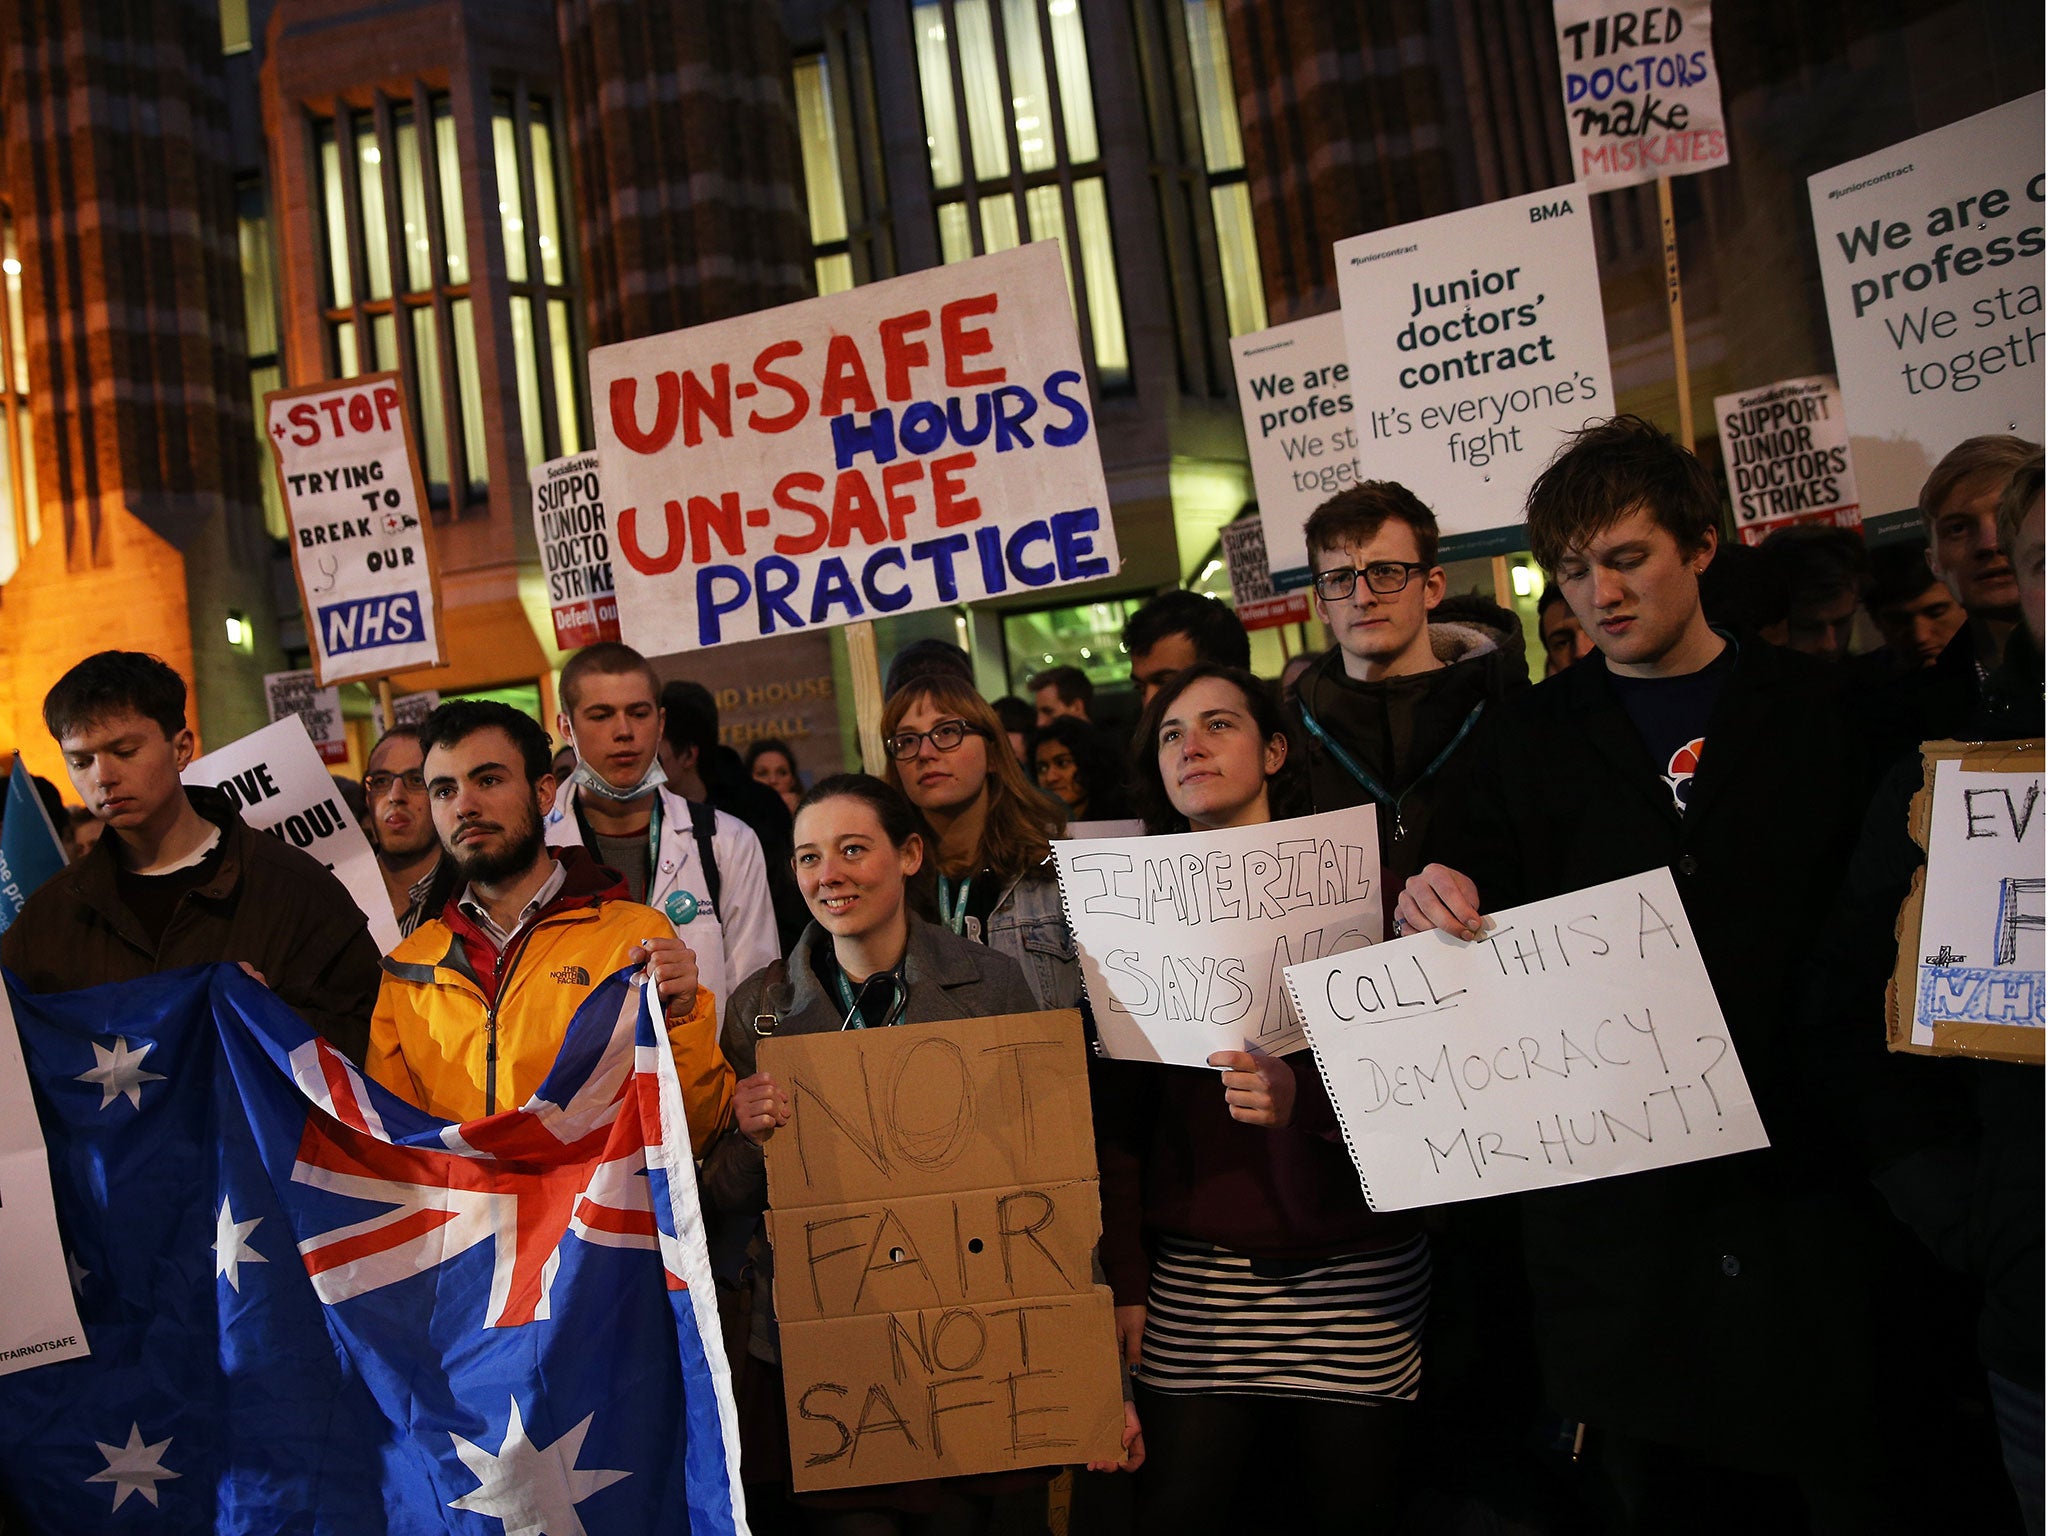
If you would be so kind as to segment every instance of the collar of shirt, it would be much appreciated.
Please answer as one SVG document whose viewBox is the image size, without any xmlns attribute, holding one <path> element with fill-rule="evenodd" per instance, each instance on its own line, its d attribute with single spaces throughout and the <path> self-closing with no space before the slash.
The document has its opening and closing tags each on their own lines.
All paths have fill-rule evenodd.
<svg viewBox="0 0 2048 1536">
<path fill-rule="evenodd" d="M 459 899 L 460 908 L 495 945 L 502 954 L 512 941 L 557 895 L 565 882 L 566 872 L 560 860 L 554 860 L 552 872 L 521 911 L 516 921 L 509 930 L 501 929 L 484 906 L 472 896 L 473 887 L 466 883 Z"/>
</svg>

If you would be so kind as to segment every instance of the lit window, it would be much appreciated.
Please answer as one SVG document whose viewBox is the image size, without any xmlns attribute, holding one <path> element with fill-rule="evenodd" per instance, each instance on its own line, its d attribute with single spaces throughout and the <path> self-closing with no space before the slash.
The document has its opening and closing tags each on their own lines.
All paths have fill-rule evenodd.
<svg viewBox="0 0 2048 1536">
<path fill-rule="evenodd" d="M 509 288 L 510 326 L 524 463 L 530 469 L 549 459 L 577 451 L 582 443 L 578 354 L 572 328 L 567 256 L 561 235 L 568 222 L 562 208 L 550 106 L 545 98 L 500 96 L 493 101 L 493 152 Z"/>
<path fill-rule="evenodd" d="M 0 583 L 8 581 L 19 567 L 22 552 L 40 538 L 40 518 L 36 500 L 32 428 L 28 407 L 28 368 L 21 265 L 11 213 L 6 204 L 0 204 L 0 287 L 4 287 L 5 323 L 0 328 Z"/>
<path fill-rule="evenodd" d="M 912 17 L 942 260 L 950 263 L 1040 239 L 1058 239 L 1068 261 L 1068 281 L 1103 390 L 1128 389 L 1131 377 L 1086 46 L 1078 0 L 952 0 L 952 35 L 942 0 L 912 0 Z"/>
<path fill-rule="evenodd" d="M 795 60 L 793 73 L 816 285 L 820 295 L 846 291 L 855 285 L 831 78 L 825 54 L 810 54 Z"/>
<path fill-rule="evenodd" d="M 1268 322 L 1252 214 L 1222 0 L 1185 0 L 1183 13 L 1228 322 L 1233 336 L 1265 329 Z"/>
<path fill-rule="evenodd" d="M 265 395 L 282 387 L 275 263 L 270 223 L 260 182 L 252 178 L 238 184 L 236 191 L 239 254 L 242 275 L 253 427 L 258 445 L 259 482 L 265 528 L 270 537 L 282 539 L 289 536 L 289 525 L 274 467 L 262 402 Z"/>
</svg>

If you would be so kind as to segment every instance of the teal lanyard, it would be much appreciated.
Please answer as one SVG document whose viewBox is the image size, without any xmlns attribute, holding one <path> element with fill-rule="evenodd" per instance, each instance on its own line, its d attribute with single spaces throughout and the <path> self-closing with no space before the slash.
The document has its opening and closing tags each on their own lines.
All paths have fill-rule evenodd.
<svg viewBox="0 0 2048 1536">
<path fill-rule="evenodd" d="M 938 881 L 940 914 L 947 927 L 956 935 L 964 936 L 968 905 L 973 876 L 964 877 L 959 883 L 955 900 L 953 882 L 941 873 Z"/>
<path fill-rule="evenodd" d="M 841 1032 L 850 1029 L 865 1029 L 869 1027 L 859 1013 L 859 994 L 843 970 L 834 963 L 833 978 L 843 1009 Z M 900 976 L 893 971 L 886 973 L 892 983 L 892 1001 L 880 1025 L 875 1027 L 885 1028 L 893 1024 L 905 1001 L 905 988 Z M 869 983 L 876 979 L 870 976 Z"/>
<path fill-rule="evenodd" d="M 1394 817 L 1393 836 L 1398 841 L 1406 835 L 1401 806 L 1409 794 L 1433 777 L 1467 736 L 1484 709 L 1484 700 L 1473 707 L 1451 740 L 1399 796 L 1392 794 L 1347 751 L 1332 738 L 1304 702 L 1299 708 L 1304 728 L 1377 803 L 1392 810 Z"/>
</svg>

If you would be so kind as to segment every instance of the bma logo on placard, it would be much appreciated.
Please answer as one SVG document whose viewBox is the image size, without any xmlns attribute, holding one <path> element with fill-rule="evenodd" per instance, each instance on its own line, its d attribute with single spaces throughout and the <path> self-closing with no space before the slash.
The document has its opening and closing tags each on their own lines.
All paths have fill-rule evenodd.
<svg viewBox="0 0 2048 1536">
<path fill-rule="evenodd" d="M 409 591 L 385 596 L 353 600 L 322 607 L 316 612 L 326 654 L 336 656 L 383 646 L 412 643 L 422 637 L 423 631 L 418 595 Z"/>
</svg>

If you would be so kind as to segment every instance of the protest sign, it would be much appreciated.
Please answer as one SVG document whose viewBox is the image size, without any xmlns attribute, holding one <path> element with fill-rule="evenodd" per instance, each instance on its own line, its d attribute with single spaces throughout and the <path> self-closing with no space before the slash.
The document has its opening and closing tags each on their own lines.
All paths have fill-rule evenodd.
<svg viewBox="0 0 2048 1536">
<path fill-rule="evenodd" d="M 400 375 L 381 373 L 264 395 L 268 437 L 290 526 L 290 544 L 316 678 L 322 686 L 444 664 L 435 544 Z"/>
<path fill-rule="evenodd" d="M 230 796 L 243 820 L 253 829 L 269 832 L 318 860 L 340 880 L 368 920 L 369 930 L 381 953 L 389 953 L 399 942 L 397 923 L 376 857 L 356 818 L 349 813 L 329 772 L 321 763 L 297 716 L 276 722 L 193 761 L 181 774 L 185 784 L 215 786 Z"/>
<path fill-rule="evenodd" d="M 710 691 L 718 709 L 718 741 L 743 755 L 754 742 L 765 739 L 779 740 L 789 747 L 807 784 L 842 770 L 844 759 L 830 632 L 813 630 L 657 660 L 656 668 L 664 683 L 680 680 L 694 681 Z"/>
<path fill-rule="evenodd" d="M 1520 524 L 1526 490 L 1567 434 L 1614 410 L 1604 318 L 1586 192 L 1565 186 L 1336 242 L 1335 252 L 1362 460 L 1371 462 L 1373 477 L 1401 482 L 1432 508 L 1446 536 Z"/>
<path fill-rule="evenodd" d="M 1758 544 L 1777 528 L 1807 522 L 1846 528 L 1860 528 L 1859 504 L 1840 392 L 1832 375 L 1791 379 L 1749 392 L 1716 397 L 1715 407 L 1738 535 L 1744 544 Z"/>
<path fill-rule="evenodd" d="M 321 688 L 311 669 L 267 674 L 263 678 L 269 720 L 274 722 L 292 714 L 301 718 L 322 762 L 330 766 L 346 763 L 348 752 L 338 687 Z"/>
<path fill-rule="evenodd" d="M 1248 827 L 1156 837 L 1058 840 L 1053 844 L 1064 901 L 1099 1037 L 1110 1057 L 1201 1067 L 1215 1051 L 1251 1050 L 1280 1055 L 1306 1044 L 1282 979 L 1285 966 L 1377 942 L 1383 927 L 1376 807 L 1367 806 Z"/>
<path fill-rule="evenodd" d="M 1898 960 L 1888 993 L 1888 1042 L 1893 1050 L 2041 1063 L 2044 1058 L 2044 862 L 2041 806 L 2043 753 L 2039 742 L 1976 744 L 1940 742 L 1923 747 L 1925 783 L 1913 802 L 1909 829 L 1929 855 L 1900 914 Z"/>
<path fill-rule="evenodd" d="M 1660 869 L 1496 914 L 1488 937 L 1471 945 L 1437 932 L 1420 933 L 1364 952 L 1291 967 L 1286 974 L 1368 1200 L 1375 1210 L 1396 1210 L 1574 1183 L 1761 1148 L 1769 1144 L 1669 871 Z"/>
<path fill-rule="evenodd" d="M 65 868 L 68 856 L 33 777 L 18 752 L 12 754 L 10 770 L 4 781 L 5 818 L 0 818 L 0 934 L 9 929 L 38 888 Z"/>
<path fill-rule="evenodd" d="M 666 654 L 1110 576 L 1120 565 L 1060 245 L 1042 242 L 762 312 L 592 351 L 590 366 L 623 638 L 647 654 Z"/>
<path fill-rule="evenodd" d="M 1729 155 L 1711 39 L 1711 7 L 1707 0 L 1682 0 L 1676 4 L 1618 4 L 1613 0 L 1556 0 L 1554 9 L 1567 129 L 1576 179 L 1588 191 L 1603 191 L 1726 165 Z"/>
<path fill-rule="evenodd" d="M 1140 818 L 1114 818 L 1116 819 L 1071 821 L 1052 835 L 1055 840 L 1120 838 L 1138 837 L 1144 835 L 1144 824 Z"/>
<path fill-rule="evenodd" d="M 557 648 L 566 651 L 620 638 L 609 534 L 596 453 L 588 453 L 549 461 L 537 467 L 531 474 L 537 550 L 546 581 Z"/>
<path fill-rule="evenodd" d="M 1248 631 L 1306 621 L 1310 613 L 1306 592 L 1276 593 L 1269 572 L 1263 529 L 1259 519 L 1245 518 L 1222 528 L 1220 537 L 1232 590 L 1234 610 L 1243 628 Z"/>
<path fill-rule="evenodd" d="M 373 701 L 371 707 L 372 732 L 374 737 L 381 737 L 387 729 L 397 726 L 419 726 L 439 704 L 442 695 L 436 690 L 424 690 L 395 696 L 391 707 L 392 723 L 387 727 L 384 704 L 381 700 Z"/>
<path fill-rule="evenodd" d="M 791 1120 L 767 1143 L 768 1211 L 794 1484 L 801 1491 L 1120 1458 L 1123 1415 L 1110 1292 L 1092 1283 L 1091 1254 L 1101 1231 L 1096 1165 L 1079 1014 L 1071 1011 L 764 1039 L 759 1064 L 790 1092 Z"/>
<path fill-rule="evenodd" d="M 0 1312 L 0 1376 L 91 1353 L 76 1308 L 71 1262 L 60 1240 L 46 1148 L 32 1094 L 11 1001 L 0 985 L 0 1291 L 8 1300 Z M 118 1040 L 113 1050 L 101 1046 L 99 1068 L 88 1069 L 88 1077 L 118 1060 L 123 1069 L 149 1052 L 147 1042 L 131 1053 L 126 1040 Z M 119 1092 L 116 1079 L 108 1076 L 101 1087 L 110 1097 Z"/>
<path fill-rule="evenodd" d="M 1913 507 L 1926 476 L 1950 447 L 1975 434 L 2009 434 L 2040 442 L 2044 426 L 2042 359 L 2043 201 L 2043 96 L 2039 92 L 1810 177 L 1809 185 L 1822 282 L 1866 516 Z"/>
<path fill-rule="evenodd" d="M 1353 416 L 1343 314 L 1334 312 L 1231 338 L 1231 349 L 1250 462 L 1264 530 L 1267 561 L 1273 585 L 1284 590 L 1304 586 L 1310 581 L 1303 525 L 1318 505 L 1364 478 L 1357 459 L 1358 431 Z"/>
</svg>

